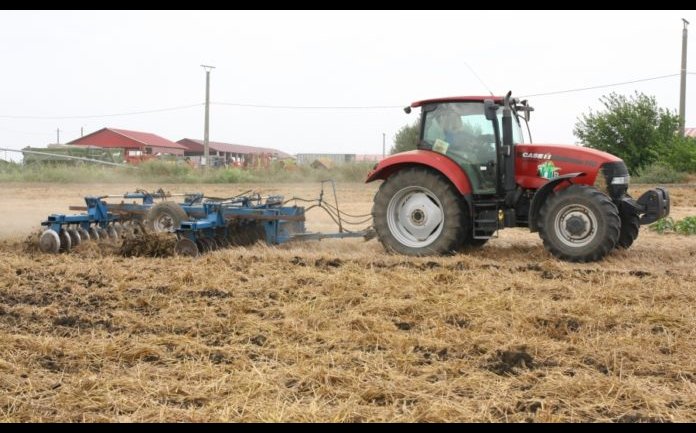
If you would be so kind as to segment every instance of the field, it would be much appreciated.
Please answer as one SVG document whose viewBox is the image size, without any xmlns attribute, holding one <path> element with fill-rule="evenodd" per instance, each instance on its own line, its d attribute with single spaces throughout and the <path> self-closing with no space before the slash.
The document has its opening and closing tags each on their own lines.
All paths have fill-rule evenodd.
<svg viewBox="0 0 696 433">
<path fill-rule="evenodd" d="M 26 248 L 24 240 L 48 214 L 79 204 L 86 194 L 120 193 L 140 187 L 156 189 L 156 185 L 60 185 L 11 183 L 0 185 L 3 214 L 0 236 L 0 421 L 30 422 L 69 421 L 307 421 L 688 422 L 696 422 L 696 236 L 659 235 L 643 227 L 636 243 L 629 251 L 614 251 L 603 263 L 573 264 L 557 261 L 545 251 L 537 235 L 518 229 L 506 230 L 479 251 L 442 258 L 410 258 L 386 254 L 376 240 L 319 241 L 276 247 L 258 246 L 217 251 L 198 258 L 139 258 L 118 256 L 111 247 L 88 244 L 69 254 L 45 255 Z M 164 189 L 181 192 L 196 190 L 228 196 L 251 189 L 264 193 L 315 197 L 320 189 L 314 184 L 216 185 L 166 185 Z M 338 193 L 343 211 L 368 213 L 377 185 L 339 184 Z M 672 188 L 674 218 L 696 215 L 696 188 Z M 314 231 L 334 231 L 328 216 L 310 211 L 307 226 Z"/>
</svg>

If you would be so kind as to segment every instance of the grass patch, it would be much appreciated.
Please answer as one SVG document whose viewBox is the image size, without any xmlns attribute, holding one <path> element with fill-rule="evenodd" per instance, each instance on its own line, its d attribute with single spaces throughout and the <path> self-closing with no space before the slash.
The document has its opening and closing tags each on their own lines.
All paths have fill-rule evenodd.
<svg viewBox="0 0 696 433">
<path fill-rule="evenodd" d="M 342 165 L 327 169 L 317 169 L 307 166 L 284 166 L 280 164 L 274 164 L 267 169 L 249 170 L 237 168 L 227 168 L 204 170 L 191 167 L 185 164 L 177 164 L 151 160 L 136 167 L 118 167 L 86 165 L 82 166 L 50 165 L 41 165 L 35 164 L 27 166 L 16 164 L 0 164 L 0 182 L 97 183 L 118 183 L 135 181 L 145 183 L 258 183 L 315 182 L 328 179 L 345 182 L 363 182 L 374 163 L 356 163 Z"/>
</svg>

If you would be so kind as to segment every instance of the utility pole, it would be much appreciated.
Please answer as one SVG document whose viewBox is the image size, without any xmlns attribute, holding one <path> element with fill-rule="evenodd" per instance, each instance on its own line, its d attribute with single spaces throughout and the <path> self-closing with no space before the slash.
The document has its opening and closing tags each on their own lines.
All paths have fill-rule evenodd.
<svg viewBox="0 0 696 433">
<path fill-rule="evenodd" d="M 682 18 L 683 22 L 682 45 L 681 70 L 680 98 L 679 117 L 679 133 L 681 137 L 685 137 L 685 105 L 686 83 L 687 55 L 687 47 L 688 31 L 687 27 L 690 22 Z"/>
<path fill-rule="evenodd" d="M 81 137 L 83 137 L 84 127 L 81 127 Z"/>
<path fill-rule="evenodd" d="M 58 127 L 56 130 L 57 135 L 57 139 L 56 143 L 59 144 L 60 144 L 60 130 Z"/>
<path fill-rule="evenodd" d="M 382 141 L 382 158 L 384 159 L 386 155 L 385 153 L 386 151 L 385 143 L 386 135 L 383 131 L 382 136 L 383 140 Z"/>
<path fill-rule="evenodd" d="M 209 108 L 210 74 L 211 70 L 215 68 L 214 66 L 204 65 L 200 65 L 205 69 L 206 73 L 206 91 L 205 110 L 204 133 L 204 158 L 203 165 L 207 168 L 209 165 Z"/>
</svg>

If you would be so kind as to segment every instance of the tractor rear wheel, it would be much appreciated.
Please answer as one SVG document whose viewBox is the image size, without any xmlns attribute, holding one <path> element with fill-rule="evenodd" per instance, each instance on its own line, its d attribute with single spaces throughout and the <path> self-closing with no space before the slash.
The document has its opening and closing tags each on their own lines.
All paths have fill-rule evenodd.
<svg viewBox="0 0 696 433">
<path fill-rule="evenodd" d="M 573 185 L 550 196 L 540 209 L 538 221 L 539 234 L 543 241 L 545 248 L 555 256 L 561 259 L 573 262 L 587 262 L 600 260 L 610 252 L 617 244 L 620 234 L 621 222 L 617 208 L 608 196 L 593 187 L 582 185 Z"/>
<path fill-rule="evenodd" d="M 380 241 L 388 251 L 413 256 L 450 254 L 456 252 L 465 236 L 466 232 L 461 222 L 465 207 L 465 202 L 455 189 L 442 175 L 423 168 L 407 168 L 394 174 L 384 181 L 375 197 L 372 212 L 376 232 Z"/>
<path fill-rule="evenodd" d="M 181 222 L 189 220 L 189 217 L 179 204 L 169 201 L 161 202 L 155 205 L 148 211 L 146 221 L 146 227 L 151 231 L 156 233 L 163 232 L 173 232 L 180 227 Z"/>
</svg>

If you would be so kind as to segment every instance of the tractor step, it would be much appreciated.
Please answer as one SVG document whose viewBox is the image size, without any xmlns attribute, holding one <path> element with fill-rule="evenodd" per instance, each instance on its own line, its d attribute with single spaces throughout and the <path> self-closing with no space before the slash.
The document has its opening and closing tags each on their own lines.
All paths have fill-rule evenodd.
<svg viewBox="0 0 696 433">
<path fill-rule="evenodd" d="M 496 202 L 481 202 L 479 203 L 474 203 L 473 208 L 474 219 L 473 217 L 472 231 L 473 239 L 487 239 L 496 238 L 499 227 L 498 214 L 499 204 Z"/>
</svg>

